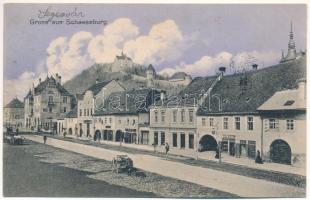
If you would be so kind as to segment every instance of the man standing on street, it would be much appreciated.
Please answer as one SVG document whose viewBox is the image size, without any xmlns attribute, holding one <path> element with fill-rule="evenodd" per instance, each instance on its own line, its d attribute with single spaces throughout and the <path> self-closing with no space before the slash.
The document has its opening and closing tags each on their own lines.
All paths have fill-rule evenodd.
<svg viewBox="0 0 310 200">
<path fill-rule="evenodd" d="M 169 148 L 169 144 L 167 143 L 165 143 L 165 147 L 166 155 L 168 154 Z"/>
<path fill-rule="evenodd" d="M 43 137 L 44 144 L 46 144 L 47 136 L 45 134 Z"/>
</svg>

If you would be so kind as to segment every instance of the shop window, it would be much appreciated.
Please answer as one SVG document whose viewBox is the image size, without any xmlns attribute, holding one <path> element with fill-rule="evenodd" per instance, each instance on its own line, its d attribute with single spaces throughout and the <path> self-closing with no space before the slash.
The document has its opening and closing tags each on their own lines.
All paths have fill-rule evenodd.
<svg viewBox="0 0 310 200">
<path fill-rule="evenodd" d="M 165 132 L 161 132 L 161 145 L 164 145 L 165 143 Z"/>
<path fill-rule="evenodd" d="M 194 148 L 194 135 L 192 134 L 187 135 L 189 136 L 189 148 L 192 149 Z"/>
<path fill-rule="evenodd" d="M 256 142 L 254 141 L 250 141 L 249 139 L 248 144 L 248 157 L 253 158 L 255 158 L 256 152 Z"/>
<path fill-rule="evenodd" d="M 177 143 L 177 133 L 173 133 L 173 147 L 177 147 L 178 146 Z"/>
<path fill-rule="evenodd" d="M 223 152 L 228 152 L 228 141 L 226 140 L 224 141 L 222 141 L 221 144 L 221 148 Z"/>
<path fill-rule="evenodd" d="M 158 132 L 154 132 L 154 145 L 158 145 Z"/>
<path fill-rule="evenodd" d="M 180 134 L 181 144 L 181 148 L 185 148 L 185 134 L 183 133 L 184 134 Z"/>
</svg>

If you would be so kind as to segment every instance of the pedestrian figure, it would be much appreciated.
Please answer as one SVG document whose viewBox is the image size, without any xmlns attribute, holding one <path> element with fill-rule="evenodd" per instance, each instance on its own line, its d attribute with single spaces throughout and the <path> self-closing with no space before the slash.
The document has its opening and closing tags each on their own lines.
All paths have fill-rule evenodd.
<svg viewBox="0 0 310 200">
<path fill-rule="evenodd" d="M 128 158 L 127 163 L 127 172 L 130 177 L 132 172 L 133 166 L 133 162 L 131 158 Z"/>
<path fill-rule="evenodd" d="M 218 159 L 219 159 L 219 148 L 217 146 L 216 151 L 216 153 L 215 158 Z"/>
<path fill-rule="evenodd" d="M 261 151 L 257 150 L 256 158 L 255 159 L 255 163 L 262 164 L 263 164 L 262 158 L 261 157 L 260 152 Z"/>
<path fill-rule="evenodd" d="M 166 141 L 165 146 L 165 147 L 166 155 L 167 155 L 169 151 L 169 145 Z"/>
<path fill-rule="evenodd" d="M 43 137 L 44 144 L 46 144 L 47 136 L 45 134 Z"/>
</svg>

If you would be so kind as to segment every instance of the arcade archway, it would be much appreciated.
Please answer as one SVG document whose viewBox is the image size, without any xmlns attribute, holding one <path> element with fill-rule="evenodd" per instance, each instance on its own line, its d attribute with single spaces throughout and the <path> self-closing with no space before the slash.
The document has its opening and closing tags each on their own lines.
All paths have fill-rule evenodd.
<svg viewBox="0 0 310 200">
<path fill-rule="evenodd" d="M 274 141 L 273 141 L 270 146 L 270 158 L 272 162 L 284 164 L 291 164 L 291 149 L 288 143 L 283 140 L 279 139 Z"/>
<path fill-rule="evenodd" d="M 200 139 L 199 143 L 201 147 L 200 151 L 216 151 L 216 150 L 218 146 L 216 139 L 213 136 L 209 135 L 205 135 Z"/>
</svg>

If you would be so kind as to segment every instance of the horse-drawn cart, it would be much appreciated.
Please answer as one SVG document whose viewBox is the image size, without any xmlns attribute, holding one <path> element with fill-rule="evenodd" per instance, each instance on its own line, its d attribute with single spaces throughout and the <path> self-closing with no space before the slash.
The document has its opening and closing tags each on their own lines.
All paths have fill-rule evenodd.
<svg viewBox="0 0 310 200">
<path fill-rule="evenodd" d="M 127 171 L 130 175 L 133 168 L 133 163 L 132 159 L 127 156 L 128 155 L 117 155 L 117 156 L 113 158 L 112 163 L 112 167 L 113 171 L 117 172 L 118 173 L 125 171 Z"/>
</svg>

